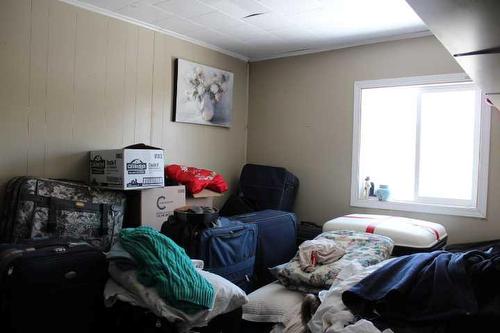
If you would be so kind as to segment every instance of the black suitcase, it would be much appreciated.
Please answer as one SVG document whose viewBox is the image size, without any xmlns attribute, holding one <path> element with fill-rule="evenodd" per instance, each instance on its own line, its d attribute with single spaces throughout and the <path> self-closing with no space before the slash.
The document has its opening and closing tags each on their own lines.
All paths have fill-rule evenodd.
<svg viewBox="0 0 500 333">
<path fill-rule="evenodd" d="M 238 214 L 246 213 L 250 210 L 256 211 L 268 209 L 287 211 L 292 211 L 298 189 L 299 183 L 299 179 L 285 168 L 252 164 L 246 164 L 242 170 L 236 196 L 232 196 L 223 207 L 220 212 L 220 216 L 230 216 Z"/>
<path fill-rule="evenodd" d="M 103 311 L 103 290 L 107 275 L 107 264 L 105 256 L 102 252 L 86 243 L 60 240 L 56 241 L 33 241 L 24 243 L 0 245 L 0 331 L 8 333 L 57 332 L 73 332 L 84 333 L 98 331 Z"/>
<path fill-rule="evenodd" d="M 254 276 L 254 287 L 258 288 L 271 282 L 275 279 L 269 271 L 269 268 L 285 263 L 292 259 L 296 253 L 297 249 L 297 216 L 293 213 L 274 210 L 264 210 L 262 211 L 229 217 L 234 220 L 249 224 L 256 224 L 258 227 L 258 237 Z"/>
<path fill-rule="evenodd" d="M 466 243 L 452 244 L 444 246 L 444 250 L 451 252 L 467 252 L 473 250 L 484 251 L 493 250 L 496 252 L 500 251 L 500 239 L 495 239 L 497 240 L 493 240 L 478 242 Z"/>
<path fill-rule="evenodd" d="M 297 245 L 299 245 L 303 242 L 307 240 L 311 240 L 315 238 L 317 236 L 322 233 L 322 227 L 315 224 L 316 223 L 302 221 L 299 225 L 298 228 Z"/>
<path fill-rule="evenodd" d="M 158 317 L 148 309 L 133 305 L 118 300 L 111 308 L 106 309 L 106 329 L 101 331 L 114 332 L 126 332 L 149 333 L 176 333 L 175 324 L 169 322 L 164 318 Z"/>
<path fill-rule="evenodd" d="M 150 310 L 119 301 L 112 307 L 106 310 L 106 317 L 108 326 L 106 330 L 101 330 L 98 332 L 123 332 L 146 333 L 176 333 L 179 331 L 176 327 L 175 323 L 170 323 L 164 318 L 156 317 Z M 207 326 L 201 327 L 191 328 L 189 333 L 236 333 L 240 332 L 242 311 L 241 307 L 230 312 L 218 315 L 209 322 Z"/>
<path fill-rule="evenodd" d="M 237 194 L 232 194 L 226 201 L 220 211 L 220 215 L 225 217 L 229 217 L 235 215 L 249 213 L 256 211 L 255 203 Z"/>
</svg>

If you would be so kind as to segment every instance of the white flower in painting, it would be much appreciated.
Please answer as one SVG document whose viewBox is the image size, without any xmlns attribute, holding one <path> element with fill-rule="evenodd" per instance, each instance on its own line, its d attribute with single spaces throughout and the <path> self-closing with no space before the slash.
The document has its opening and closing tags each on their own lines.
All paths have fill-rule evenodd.
<svg viewBox="0 0 500 333">
<path fill-rule="evenodd" d="M 212 84 L 210 87 L 211 92 L 215 94 L 219 91 L 219 86 L 217 84 L 213 83 Z"/>
<path fill-rule="evenodd" d="M 207 73 L 200 67 L 195 67 L 186 77 L 187 84 L 190 88 L 186 92 L 187 100 L 201 102 L 206 96 L 214 104 L 221 100 L 226 90 L 227 75 L 216 73 Z"/>
<path fill-rule="evenodd" d="M 203 85 L 199 85 L 196 90 L 197 90 L 198 95 L 203 95 L 204 91 L 205 91 L 205 87 Z"/>
</svg>

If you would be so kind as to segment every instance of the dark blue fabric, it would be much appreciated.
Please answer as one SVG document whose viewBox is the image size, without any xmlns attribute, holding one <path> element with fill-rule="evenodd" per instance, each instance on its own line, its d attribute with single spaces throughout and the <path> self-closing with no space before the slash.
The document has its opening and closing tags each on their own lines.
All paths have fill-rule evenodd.
<svg viewBox="0 0 500 333">
<path fill-rule="evenodd" d="M 464 253 L 452 253 L 444 251 L 437 251 L 429 253 L 421 253 L 397 258 L 370 275 L 342 295 L 345 305 L 354 313 L 366 318 L 372 318 L 380 317 L 387 321 L 398 321 L 415 322 L 436 321 L 487 313 L 487 314 L 500 315 L 499 297 L 500 291 L 498 286 L 500 281 L 500 256 L 498 251 L 490 250 L 488 251 L 471 251 Z"/>
<path fill-rule="evenodd" d="M 256 211 L 268 209 L 287 211 L 291 212 L 293 208 L 299 184 L 298 178 L 286 169 L 281 167 L 277 167 L 252 164 L 246 164 L 243 168 L 240 177 L 240 181 L 238 187 L 238 195 L 245 198 L 253 203 Z"/>
<path fill-rule="evenodd" d="M 198 258 L 204 260 L 206 270 L 224 277 L 246 291 L 249 291 L 249 281 L 252 277 L 254 271 L 255 259 L 258 235 L 258 229 L 256 225 L 242 223 L 238 221 L 234 221 L 224 218 L 220 218 L 218 227 L 204 229 L 200 234 L 200 242 Z"/>
<path fill-rule="evenodd" d="M 295 256 L 297 249 L 297 243 L 296 245 L 298 217 L 293 213 L 268 209 L 256 212 L 229 217 L 232 220 L 236 220 L 244 223 L 247 225 L 258 225 L 258 239 L 255 269 L 256 277 L 256 287 L 262 286 L 276 280 L 268 269 L 287 262 Z"/>
</svg>

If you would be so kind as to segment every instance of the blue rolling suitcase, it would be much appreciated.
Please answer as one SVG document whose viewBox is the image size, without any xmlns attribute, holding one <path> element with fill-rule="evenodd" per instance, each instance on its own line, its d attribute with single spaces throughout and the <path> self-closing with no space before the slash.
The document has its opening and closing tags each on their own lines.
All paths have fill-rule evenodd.
<svg viewBox="0 0 500 333">
<path fill-rule="evenodd" d="M 204 260 L 205 270 L 221 276 L 235 284 L 247 292 L 251 291 L 256 255 L 258 229 L 257 225 L 246 224 L 236 221 L 229 220 L 225 218 L 220 218 L 217 227 L 207 228 L 200 232 L 198 241 L 197 252 L 193 257 Z"/>
<path fill-rule="evenodd" d="M 269 283 L 275 279 L 269 271 L 269 268 L 282 264 L 290 260 L 296 254 L 297 248 L 296 244 L 298 224 L 296 214 L 288 212 L 273 210 L 265 210 L 256 212 L 229 217 L 232 220 L 236 220 L 248 224 L 253 224 L 258 226 L 258 238 L 256 259 L 255 266 L 255 287 L 259 287 Z"/>
</svg>

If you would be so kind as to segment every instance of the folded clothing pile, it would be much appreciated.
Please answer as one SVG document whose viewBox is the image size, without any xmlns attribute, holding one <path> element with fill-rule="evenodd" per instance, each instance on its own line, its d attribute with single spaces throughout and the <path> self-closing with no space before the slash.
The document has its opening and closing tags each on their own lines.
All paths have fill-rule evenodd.
<svg viewBox="0 0 500 333">
<path fill-rule="evenodd" d="M 235 285 L 221 277 L 195 268 L 191 261 L 182 248 L 176 245 L 172 240 L 149 227 L 137 227 L 139 228 L 123 229 L 120 234 L 120 240 L 116 243 L 108 254 L 110 278 L 107 282 L 104 293 L 105 303 L 109 308 L 119 301 L 148 309 L 157 316 L 175 324 L 180 332 L 188 331 L 192 327 L 206 326 L 209 321 L 217 315 L 235 310 L 247 302 L 246 294 Z"/>
<path fill-rule="evenodd" d="M 183 249 L 176 245 L 174 241 L 150 227 L 142 226 L 143 227 L 123 229 L 120 233 L 121 246 L 139 262 L 137 279 L 144 285 L 154 287 L 159 295 L 173 306 L 187 313 L 194 313 L 200 310 L 212 308 L 214 298 L 214 288 L 198 273 Z"/>
</svg>

